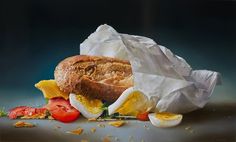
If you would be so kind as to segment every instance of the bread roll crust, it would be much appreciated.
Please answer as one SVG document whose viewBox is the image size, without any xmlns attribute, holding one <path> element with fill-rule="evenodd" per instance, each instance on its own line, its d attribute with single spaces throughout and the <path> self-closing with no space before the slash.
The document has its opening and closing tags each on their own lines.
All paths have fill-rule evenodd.
<svg viewBox="0 0 236 142">
<path fill-rule="evenodd" d="M 54 72 L 54 76 L 57 84 L 62 91 L 68 93 L 77 93 L 88 96 L 90 97 L 108 101 L 113 102 L 121 95 L 124 90 L 132 86 L 133 86 L 132 72 L 130 63 L 127 61 L 114 58 L 99 56 L 76 55 L 76 56 L 69 57 L 60 62 L 57 66 Z"/>
</svg>

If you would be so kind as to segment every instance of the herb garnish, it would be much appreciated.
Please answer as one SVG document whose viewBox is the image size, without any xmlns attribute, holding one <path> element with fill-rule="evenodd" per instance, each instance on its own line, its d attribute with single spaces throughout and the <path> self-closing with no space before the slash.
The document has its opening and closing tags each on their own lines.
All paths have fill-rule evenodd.
<svg viewBox="0 0 236 142">
<path fill-rule="evenodd" d="M 7 115 L 7 111 L 6 113 L 5 108 L 0 108 L 0 117 L 6 117 Z"/>
</svg>

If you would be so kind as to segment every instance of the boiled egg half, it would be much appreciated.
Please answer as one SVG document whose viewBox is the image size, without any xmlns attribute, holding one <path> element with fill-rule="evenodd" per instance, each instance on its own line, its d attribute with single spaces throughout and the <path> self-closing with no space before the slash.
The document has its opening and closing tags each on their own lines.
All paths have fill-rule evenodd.
<svg viewBox="0 0 236 142">
<path fill-rule="evenodd" d="M 103 113 L 103 109 L 102 108 L 103 104 L 101 100 L 97 99 L 88 98 L 84 96 L 79 94 L 75 94 L 71 93 L 69 96 L 69 100 L 71 105 L 75 108 L 80 111 L 83 116 L 89 119 L 92 118 L 97 118 Z"/>
<path fill-rule="evenodd" d="M 177 125 L 180 124 L 181 120 L 182 121 L 183 116 L 181 114 L 177 114 L 165 112 L 160 112 L 158 113 L 150 113 L 148 116 L 152 124 L 157 127 L 163 127 L 161 128 L 168 127 L 172 127 Z"/>
<path fill-rule="evenodd" d="M 150 109 L 150 102 L 147 96 L 142 93 L 141 91 L 137 90 L 136 91 L 133 87 L 129 87 L 131 88 L 126 89 L 116 101 L 108 107 L 108 111 L 109 115 L 116 113 L 118 113 L 122 115 L 137 116 L 137 114 L 145 112 L 148 112 Z"/>
</svg>

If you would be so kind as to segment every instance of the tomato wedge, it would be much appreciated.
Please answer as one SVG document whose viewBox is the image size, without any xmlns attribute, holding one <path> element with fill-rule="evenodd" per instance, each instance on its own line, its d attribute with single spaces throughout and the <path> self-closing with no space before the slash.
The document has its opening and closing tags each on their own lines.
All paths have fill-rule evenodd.
<svg viewBox="0 0 236 142">
<path fill-rule="evenodd" d="M 136 117 L 138 120 L 143 121 L 148 121 L 149 120 L 148 116 L 148 112 L 143 112 L 145 113 L 139 113 Z"/>
<path fill-rule="evenodd" d="M 66 100 L 62 98 L 52 98 L 54 99 L 50 99 L 47 105 L 45 106 L 49 111 L 53 118 L 59 121 L 64 122 L 70 122 L 75 121 L 78 117 L 79 119 L 80 113 L 80 112 L 70 105 L 69 101 Z"/>
<path fill-rule="evenodd" d="M 15 119 L 19 117 L 30 117 L 28 118 L 35 116 L 35 115 L 46 114 L 47 110 L 46 108 L 36 108 L 25 106 L 18 106 L 20 107 L 16 107 L 10 110 L 8 116 L 11 119 Z"/>
</svg>

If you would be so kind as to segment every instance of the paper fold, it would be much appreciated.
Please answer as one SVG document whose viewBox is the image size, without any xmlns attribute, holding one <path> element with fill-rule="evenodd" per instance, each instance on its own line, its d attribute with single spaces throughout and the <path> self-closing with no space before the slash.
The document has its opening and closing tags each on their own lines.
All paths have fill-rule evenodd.
<svg viewBox="0 0 236 142">
<path fill-rule="evenodd" d="M 203 107 L 208 101 L 216 85 L 220 78 L 217 72 L 205 70 L 192 70 L 191 66 L 181 57 L 173 54 L 170 50 L 163 46 L 160 46 L 151 39 L 146 37 L 123 34 L 118 33 L 115 29 L 105 24 L 98 27 L 96 31 L 89 36 L 80 46 L 80 54 L 89 55 L 95 55 L 113 57 L 131 61 L 130 62 L 132 67 L 134 82 L 134 88 L 141 91 L 151 99 L 157 100 L 153 107 L 155 111 L 165 111 L 177 113 L 186 113 Z"/>
</svg>

